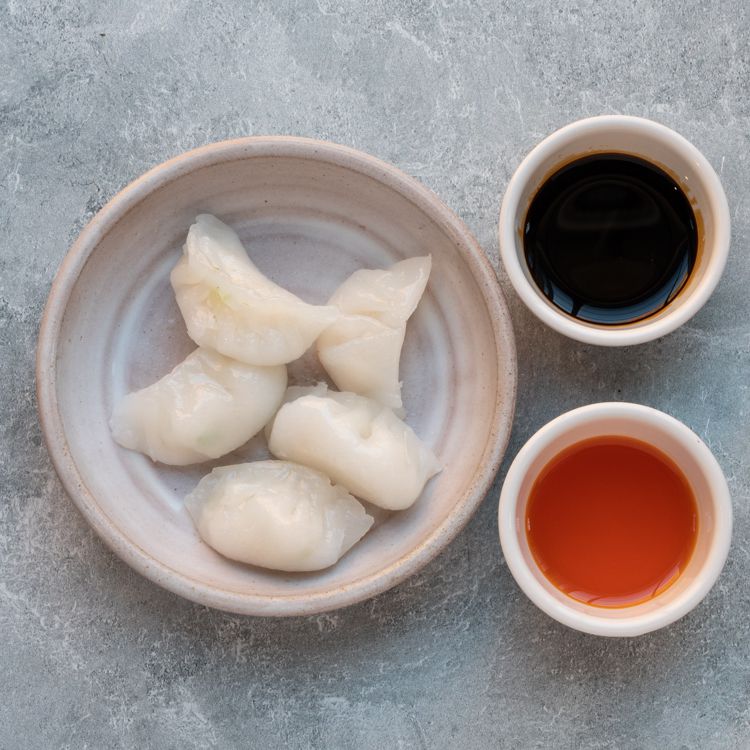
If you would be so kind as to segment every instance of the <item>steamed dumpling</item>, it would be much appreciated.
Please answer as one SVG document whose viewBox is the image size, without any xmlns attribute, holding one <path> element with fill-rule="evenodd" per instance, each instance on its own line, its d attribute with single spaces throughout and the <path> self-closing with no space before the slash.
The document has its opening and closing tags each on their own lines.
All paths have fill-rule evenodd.
<svg viewBox="0 0 750 750">
<path fill-rule="evenodd" d="M 338 388 L 343 391 L 350 391 L 373 398 L 385 405 L 395 409 L 402 407 L 399 361 L 405 334 L 406 322 L 416 308 L 424 291 L 431 269 L 431 256 L 410 258 L 397 263 L 386 270 L 361 270 L 354 272 L 336 291 L 328 303 L 338 307 L 344 314 L 323 332 L 318 340 L 319 359 Z"/>
<path fill-rule="evenodd" d="M 115 407 L 110 424 L 114 439 L 124 447 L 144 453 L 156 461 L 174 465 L 185 465 L 219 457 L 241 446 L 262 429 L 280 406 L 287 384 L 286 366 L 259 367 L 237 362 L 212 351 L 198 348 L 159 381 L 143 389 L 125 396 Z"/>
<path fill-rule="evenodd" d="M 321 472 L 289 462 L 269 460 L 217 468 L 201 481 L 185 502 L 202 539 L 219 553 L 231 559 L 267 568 L 286 571 L 315 571 L 331 566 L 355 544 L 372 526 L 373 518 L 367 514 L 363 506 L 342 487 L 333 483 Z"/>
<path fill-rule="evenodd" d="M 286 404 L 303 396 L 312 394 L 312 395 L 325 397 L 329 392 L 328 385 L 324 382 L 319 382 L 314 385 L 295 385 L 287 387 L 280 404 L 279 409 Z M 267 443 L 270 442 L 270 437 L 274 419 L 272 419 L 265 425 L 264 433 Z"/>
<path fill-rule="evenodd" d="M 339 316 L 334 306 L 316 306 L 307 304 L 263 275 L 249 258 L 236 232 L 213 216 L 202 213 L 190 228 L 181 259 L 171 273 L 171 282 L 190 336 L 198 345 L 211 348 L 227 356 L 249 364 L 268 366 L 291 362 L 302 355 L 324 329 Z"/>
<path fill-rule="evenodd" d="M 386 509 L 398 510 L 410 507 L 423 490 L 426 481 L 440 470 L 440 465 L 432 452 L 392 410 L 373 400 L 351 393 L 321 392 L 298 396 L 282 406 L 272 424 L 268 448 L 278 458 L 295 461 L 320 470 L 360 498 Z"/>
</svg>

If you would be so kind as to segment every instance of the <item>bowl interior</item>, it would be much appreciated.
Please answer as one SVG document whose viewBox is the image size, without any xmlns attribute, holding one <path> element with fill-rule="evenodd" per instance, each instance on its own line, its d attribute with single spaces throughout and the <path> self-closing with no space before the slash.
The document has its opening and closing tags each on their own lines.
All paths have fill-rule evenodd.
<svg viewBox="0 0 750 750">
<path fill-rule="evenodd" d="M 714 547 L 718 523 L 714 489 L 711 485 L 698 451 L 699 441 L 686 427 L 683 435 L 670 423 L 623 414 L 623 413 L 582 418 L 562 432 L 550 432 L 549 437 L 538 446 L 521 483 L 515 511 L 515 529 L 524 562 L 539 585 L 560 605 L 586 616 L 606 620 L 633 619 L 662 610 L 665 606 L 680 600 L 693 588 Z M 547 579 L 537 565 L 530 550 L 525 530 L 525 521 L 528 498 L 536 478 L 549 461 L 569 446 L 586 439 L 603 435 L 627 436 L 652 444 L 672 459 L 682 471 L 694 492 L 698 509 L 699 523 L 695 549 L 685 570 L 673 584 L 653 599 L 637 605 L 619 608 L 593 607 L 565 595 Z"/>
<path fill-rule="evenodd" d="M 500 293 L 487 273 L 486 262 L 465 244 L 473 241 L 461 224 L 430 194 L 405 177 L 379 176 L 376 160 L 363 164 L 350 154 L 329 156 L 320 144 L 286 148 L 273 141 L 270 148 L 223 149 L 219 157 L 186 158 L 169 178 L 146 176 L 137 200 L 123 197 L 79 242 L 93 245 L 67 300 L 57 337 L 56 396 L 66 459 L 75 465 L 76 487 L 70 488 L 88 516 L 99 517 L 98 530 L 117 551 L 155 580 L 203 603 L 242 612 L 278 614 L 317 611 L 359 600 L 398 581 L 436 553 L 462 526 L 485 493 L 507 441 L 515 392 L 515 360 L 511 328 Z M 424 298 L 409 323 L 401 363 L 407 421 L 434 450 L 445 467 L 411 509 L 395 514 L 377 513 L 377 526 L 332 569 L 308 574 L 277 573 L 234 563 L 217 554 L 200 540 L 183 505 L 183 498 L 212 467 L 267 457 L 262 437 L 217 461 L 190 467 L 166 467 L 114 444 L 107 424 L 115 401 L 125 393 L 157 380 L 193 349 L 167 279 L 195 214 L 211 212 L 235 228 L 260 270 L 307 301 L 321 304 L 348 275 L 360 267 L 381 268 L 409 256 L 432 253 L 433 271 Z M 312 351 L 289 367 L 290 382 L 313 383 L 325 375 Z"/>
</svg>

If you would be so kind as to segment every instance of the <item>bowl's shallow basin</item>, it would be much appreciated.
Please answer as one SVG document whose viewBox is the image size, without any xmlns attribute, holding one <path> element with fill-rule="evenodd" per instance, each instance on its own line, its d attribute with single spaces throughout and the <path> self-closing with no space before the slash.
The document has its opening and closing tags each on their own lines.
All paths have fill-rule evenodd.
<svg viewBox="0 0 750 750">
<path fill-rule="evenodd" d="M 493 271 L 466 226 L 429 191 L 391 165 L 345 147 L 299 138 L 267 137 L 223 142 L 192 151 L 156 167 L 117 195 L 85 228 L 58 271 L 46 308 L 39 339 L 37 377 L 41 421 L 50 452 L 65 487 L 90 524 L 120 557 L 156 583 L 202 604 L 236 612 L 261 615 L 306 614 L 344 606 L 383 591 L 419 569 L 456 535 L 484 497 L 496 472 L 509 436 L 515 403 L 516 363 L 511 322 Z M 181 500 L 212 467 L 268 456 L 262 437 L 217 461 L 190 467 L 168 467 L 118 447 L 111 438 L 108 422 L 114 402 L 123 394 L 157 380 L 193 349 L 169 284 L 169 273 L 179 257 L 189 224 L 201 212 L 213 213 L 236 229 L 260 270 L 307 301 L 321 304 L 350 273 L 361 267 L 381 268 L 405 257 L 431 253 L 434 267 L 424 298 L 409 323 L 401 363 L 407 421 L 434 450 L 445 467 L 412 508 L 404 512 L 378 515 L 378 525 L 334 567 L 317 573 L 295 575 L 262 570 L 224 559 L 200 540 Z M 314 382 L 325 375 L 312 352 L 289 367 L 290 382 Z"/>
</svg>

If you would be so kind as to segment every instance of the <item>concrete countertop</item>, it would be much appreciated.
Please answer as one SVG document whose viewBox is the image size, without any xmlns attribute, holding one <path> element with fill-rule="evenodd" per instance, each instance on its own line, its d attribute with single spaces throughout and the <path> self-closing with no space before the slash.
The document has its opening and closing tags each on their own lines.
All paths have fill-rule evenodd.
<svg viewBox="0 0 750 750">
<path fill-rule="evenodd" d="M 52 2 L 10 0 L 0 8 L 0 637 L 0 748 L 590 748 L 750 748 L 750 556 L 748 396 L 750 355 L 750 261 L 746 248 L 750 226 L 750 6 L 740 0 L 709 3 L 683 0 L 567 3 L 377 0 L 297 2 L 102 1 Z M 602 112 L 645 115 L 675 128 L 701 148 L 723 179 L 730 203 L 734 240 L 726 274 L 708 305 L 682 329 L 660 341 L 630 349 L 608 350 L 573 343 L 543 327 L 520 303 L 499 268 L 516 327 L 520 370 L 517 418 L 503 470 L 481 509 L 451 547 L 417 576 L 374 600 L 329 615 L 289 620 L 247 619 L 201 608 L 166 592 L 133 573 L 99 542 L 62 490 L 48 459 L 36 417 L 33 370 L 36 331 L 50 282 L 72 239 L 109 197 L 148 168 L 193 146 L 238 135 L 288 133 L 323 138 L 354 146 L 394 163 L 436 191 L 469 225 L 497 268 L 496 222 L 500 196 L 519 159 L 543 136 L 573 119 Z M 606 640 L 570 631 L 542 614 L 520 593 L 501 558 L 496 533 L 496 500 L 507 463 L 537 427 L 570 407 L 614 398 L 654 405 L 686 422 L 711 446 L 728 477 L 736 509 L 734 542 L 724 574 L 708 598 L 685 619 L 663 631 L 633 640 Z"/>
</svg>

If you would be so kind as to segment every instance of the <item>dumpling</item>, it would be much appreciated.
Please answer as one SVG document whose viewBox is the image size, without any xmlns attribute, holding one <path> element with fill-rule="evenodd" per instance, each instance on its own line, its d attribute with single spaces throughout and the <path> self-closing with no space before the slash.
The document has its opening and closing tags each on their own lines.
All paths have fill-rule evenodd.
<svg viewBox="0 0 750 750">
<path fill-rule="evenodd" d="M 324 382 L 319 382 L 315 385 L 294 385 L 287 388 L 280 404 L 279 409 L 285 404 L 305 395 L 327 396 L 328 392 L 328 385 Z M 268 421 L 264 429 L 265 440 L 267 444 L 269 442 L 275 416 Z"/>
<path fill-rule="evenodd" d="M 319 359 L 338 388 L 370 397 L 394 409 L 402 408 L 399 362 L 405 334 L 406 322 L 416 308 L 423 293 L 431 270 L 431 256 L 410 258 L 397 263 L 386 270 L 357 270 L 338 288 L 329 301 L 330 305 L 336 305 L 343 313 L 336 322 L 323 331 L 317 345 Z"/>
<path fill-rule="evenodd" d="M 211 348 L 227 356 L 249 364 L 268 366 L 291 362 L 303 354 L 323 330 L 340 315 L 334 306 L 314 306 L 304 302 L 263 275 L 251 261 L 235 231 L 214 216 L 201 214 L 189 230 L 182 257 L 171 273 L 171 282 L 190 337 L 200 346 Z"/>
<path fill-rule="evenodd" d="M 114 439 L 124 447 L 144 453 L 156 461 L 174 465 L 185 465 L 219 457 L 239 447 L 260 431 L 275 413 L 281 403 L 287 384 L 286 366 L 260 367 L 237 362 L 207 349 L 199 348 L 157 382 L 141 390 L 128 394 L 116 405 L 110 423 Z"/>
<path fill-rule="evenodd" d="M 330 392 L 324 393 L 308 393 L 284 404 L 278 412 L 272 424 L 269 442 L 270 453 L 279 458 L 295 461 L 320 470 L 358 497 L 386 509 L 401 510 L 411 506 L 423 490 L 426 481 L 440 470 L 440 464 L 432 452 L 392 410 L 373 400 L 351 393 Z"/>
<path fill-rule="evenodd" d="M 342 487 L 333 483 L 322 472 L 290 462 L 269 460 L 217 468 L 202 480 L 184 502 L 202 539 L 219 553 L 231 559 L 267 568 L 293 572 L 314 571 L 332 566 L 372 527 L 373 518 L 367 514 L 363 506 Z"/>
</svg>

